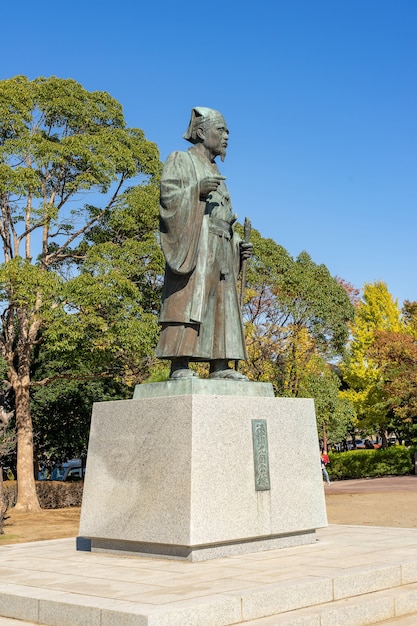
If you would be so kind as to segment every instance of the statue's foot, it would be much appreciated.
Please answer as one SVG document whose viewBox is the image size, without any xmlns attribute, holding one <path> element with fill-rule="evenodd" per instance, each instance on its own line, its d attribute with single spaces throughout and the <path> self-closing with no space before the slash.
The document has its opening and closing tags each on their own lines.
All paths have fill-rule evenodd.
<svg viewBox="0 0 417 626">
<path fill-rule="evenodd" d="M 189 378 L 197 377 L 198 375 L 196 372 L 188 368 L 181 368 L 174 370 L 170 375 L 170 380 Z"/>
<path fill-rule="evenodd" d="M 212 379 L 232 380 L 239 381 L 248 381 L 248 378 L 246 376 L 235 370 L 230 368 L 218 370 L 210 373 L 209 378 Z"/>
</svg>

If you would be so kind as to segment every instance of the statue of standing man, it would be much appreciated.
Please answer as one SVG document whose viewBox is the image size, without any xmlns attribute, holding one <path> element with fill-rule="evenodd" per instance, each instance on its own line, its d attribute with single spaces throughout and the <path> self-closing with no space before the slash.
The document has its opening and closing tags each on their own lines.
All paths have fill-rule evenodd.
<svg viewBox="0 0 417 626">
<path fill-rule="evenodd" d="M 160 220 L 161 242 L 166 261 L 166 266 L 160 319 L 161 331 L 156 353 L 158 358 L 171 360 L 171 379 L 187 378 L 198 375 L 188 367 L 190 361 L 210 362 L 210 379 L 248 380 L 245 376 L 229 366 L 229 361 L 247 360 L 237 280 L 242 264 L 252 253 L 252 245 L 241 240 L 233 229 L 237 217 L 233 212 L 224 177 L 220 175 L 215 159 L 219 156 L 224 161 L 228 142 L 229 130 L 221 113 L 207 107 L 194 107 L 187 131 L 183 137 L 194 145 L 186 152 L 177 151 L 170 154 L 163 169 L 160 196 Z"/>
</svg>

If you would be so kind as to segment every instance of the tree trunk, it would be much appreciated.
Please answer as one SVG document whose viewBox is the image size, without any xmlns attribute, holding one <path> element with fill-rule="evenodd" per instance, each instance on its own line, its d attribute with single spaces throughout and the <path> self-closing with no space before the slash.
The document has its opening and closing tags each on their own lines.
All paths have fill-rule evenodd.
<svg viewBox="0 0 417 626">
<path fill-rule="evenodd" d="M 322 423 L 323 437 L 323 452 L 327 454 L 328 450 L 327 438 L 326 425 L 325 421 L 323 419 Z"/>
<path fill-rule="evenodd" d="M 13 386 L 15 394 L 16 423 L 17 439 L 17 466 L 18 494 L 15 509 L 21 511 L 41 511 L 36 491 L 33 462 L 34 455 L 33 440 L 33 429 L 30 408 L 29 381 L 29 375 L 15 380 Z"/>
<path fill-rule="evenodd" d="M 387 435 L 385 430 L 381 430 L 379 434 L 380 434 L 381 440 L 381 447 L 383 448 L 387 448 L 388 446 L 388 442 Z"/>
<path fill-rule="evenodd" d="M 4 533 L 3 527 L 4 521 L 4 515 L 7 509 L 4 496 L 3 481 L 3 469 L 0 461 L 0 535 Z"/>
</svg>

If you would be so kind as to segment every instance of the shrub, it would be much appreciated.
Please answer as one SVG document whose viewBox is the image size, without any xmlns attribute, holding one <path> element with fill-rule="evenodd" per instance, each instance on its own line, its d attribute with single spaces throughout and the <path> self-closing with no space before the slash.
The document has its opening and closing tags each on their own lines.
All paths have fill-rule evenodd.
<svg viewBox="0 0 417 626">
<path fill-rule="evenodd" d="M 83 482 L 40 481 L 36 483 L 36 488 L 41 508 L 46 509 L 52 509 L 65 508 L 75 506 L 81 506 L 83 487 Z M 3 483 L 4 489 L 4 496 L 7 509 L 11 508 L 15 505 L 17 498 L 17 481 L 6 481 Z"/>
<path fill-rule="evenodd" d="M 68 507 L 81 506 L 83 487 L 83 481 L 70 482 L 48 481 L 41 481 L 36 483 L 36 488 L 41 508 L 48 509 L 66 508 Z"/>
<path fill-rule="evenodd" d="M 16 502 L 17 498 L 17 486 L 16 481 L 3 481 L 3 495 L 6 507 L 6 510 L 14 506 Z"/>
<path fill-rule="evenodd" d="M 383 449 L 369 450 L 360 450 L 336 453 L 329 454 L 330 462 L 328 469 L 332 479 L 353 479 L 371 477 L 378 477 L 390 475 L 405 475 L 411 473 L 414 468 L 414 459 L 413 461 L 414 449 L 402 446 L 394 446 Z"/>
</svg>

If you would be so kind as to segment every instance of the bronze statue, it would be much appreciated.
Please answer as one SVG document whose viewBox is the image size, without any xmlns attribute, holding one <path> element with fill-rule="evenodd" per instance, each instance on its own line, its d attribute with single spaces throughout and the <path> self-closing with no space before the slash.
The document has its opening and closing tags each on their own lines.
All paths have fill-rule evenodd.
<svg viewBox="0 0 417 626">
<path fill-rule="evenodd" d="M 233 213 L 229 193 L 215 161 L 216 157 L 225 158 L 229 132 L 223 116 L 217 111 L 204 107 L 197 107 L 192 110 L 190 123 L 183 137 L 194 145 L 187 151 L 170 153 L 163 169 L 160 196 L 160 220 L 161 242 L 166 261 L 165 277 L 160 318 L 161 331 L 156 353 L 159 358 L 171 360 L 171 379 L 190 377 L 197 374 L 189 368 L 189 361 L 210 362 L 210 378 L 247 380 L 245 376 L 230 367 L 228 362 L 243 360 L 247 358 L 237 284 L 237 278 L 242 264 L 252 253 L 252 244 L 241 240 L 235 232 L 233 225 L 237 218 Z"/>
</svg>

